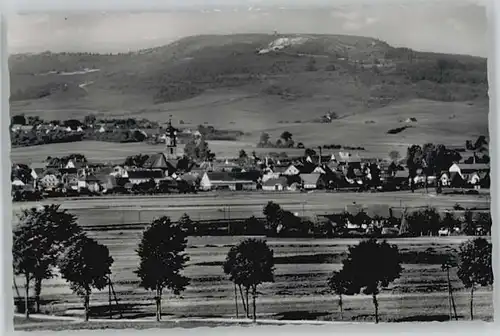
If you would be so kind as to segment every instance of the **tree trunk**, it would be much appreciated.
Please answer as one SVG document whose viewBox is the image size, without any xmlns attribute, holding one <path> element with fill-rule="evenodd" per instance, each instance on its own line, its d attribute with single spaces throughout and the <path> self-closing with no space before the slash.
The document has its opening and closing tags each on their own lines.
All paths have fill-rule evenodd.
<svg viewBox="0 0 500 336">
<path fill-rule="evenodd" d="M 245 302 L 245 299 L 241 285 L 238 285 L 240 293 L 241 299 L 243 305 L 245 316 L 248 316 L 247 311 L 247 306 Z"/>
<path fill-rule="evenodd" d="M 257 288 L 254 284 L 252 292 L 253 302 L 253 321 L 256 322 L 256 295 L 257 297 L 256 288 Z"/>
<path fill-rule="evenodd" d="M 157 322 L 161 321 L 161 291 L 159 286 L 157 286 L 156 291 L 156 295 L 155 299 L 156 303 L 156 318 Z"/>
<path fill-rule="evenodd" d="M 234 283 L 234 287 L 235 301 L 236 316 L 237 320 L 239 318 L 238 309 L 238 297 L 236 283 Z"/>
<path fill-rule="evenodd" d="M 343 303 L 342 296 L 340 293 L 339 297 L 339 301 L 338 302 L 340 310 L 340 315 L 342 321 L 343 319 Z"/>
<path fill-rule="evenodd" d="M 42 278 L 35 278 L 35 297 L 36 309 L 36 313 L 40 313 L 40 299 L 42 283 Z"/>
<path fill-rule="evenodd" d="M 30 277 L 29 273 L 25 273 L 26 284 L 25 287 L 25 318 L 28 319 L 29 319 L 29 293 Z"/>
<path fill-rule="evenodd" d="M 378 313 L 378 303 L 377 299 L 376 294 L 372 294 L 373 303 L 375 308 L 375 323 L 378 323 L 379 322 Z"/>
<path fill-rule="evenodd" d="M 89 319 L 90 307 L 89 300 L 90 302 L 90 290 L 86 290 L 84 297 L 84 319 L 86 323 Z"/>
<path fill-rule="evenodd" d="M 246 294 L 245 292 L 246 298 L 246 304 L 247 318 L 250 318 L 250 314 L 249 301 L 249 289 L 247 286 L 246 290 Z"/>
<path fill-rule="evenodd" d="M 449 267 L 447 267 L 447 278 L 449 302 L 449 319 L 451 322 L 452 318 L 452 302 L 451 285 L 449 273 Z"/>
<path fill-rule="evenodd" d="M 471 322 L 474 318 L 473 313 L 473 298 L 474 290 L 474 286 L 471 287 L 470 302 L 470 316 Z"/>
</svg>

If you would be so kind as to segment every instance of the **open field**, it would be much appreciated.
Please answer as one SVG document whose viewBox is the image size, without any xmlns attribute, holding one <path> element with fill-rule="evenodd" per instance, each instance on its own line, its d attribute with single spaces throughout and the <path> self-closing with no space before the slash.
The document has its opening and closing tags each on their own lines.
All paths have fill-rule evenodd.
<svg viewBox="0 0 500 336">
<path fill-rule="evenodd" d="M 258 314 L 259 318 L 282 319 L 302 319 L 339 320 L 336 298 L 326 291 L 326 280 L 331 271 L 338 269 L 348 246 L 357 243 L 358 239 L 267 239 L 269 245 L 274 250 L 276 261 L 275 283 L 260 286 L 258 302 Z M 165 293 L 163 304 L 164 318 L 201 317 L 234 317 L 234 304 L 233 287 L 222 271 L 221 263 L 230 247 L 245 237 L 193 237 L 189 239 L 187 252 L 191 259 L 185 273 L 191 280 L 191 284 L 179 298 Z M 448 320 L 448 300 L 446 290 L 446 275 L 439 264 L 404 264 L 403 276 L 380 294 L 380 312 L 382 321 L 437 320 Z M 141 318 L 153 316 L 154 311 L 153 294 L 139 288 L 137 278 L 133 272 L 139 263 L 135 251 L 141 234 L 139 230 L 118 232 L 90 232 L 91 236 L 107 246 L 114 259 L 112 280 L 124 318 Z M 48 313 L 82 316 L 82 301 L 71 292 L 67 284 L 60 278 L 44 281 L 42 296 L 45 303 L 42 309 Z M 426 237 L 410 239 L 390 239 L 389 242 L 397 244 L 403 253 L 434 250 L 443 253 L 454 253 L 459 243 L 469 237 Z M 355 321 L 372 320 L 373 309 L 370 296 L 358 295 L 345 298 L 345 319 Z M 476 294 L 475 311 L 479 319 L 492 320 L 492 291 L 480 288 Z M 467 319 L 469 297 L 453 271 L 452 284 L 456 291 L 455 298 L 459 319 Z M 91 300 L 93 317 L 107 318 L 109 311 L 107 307 L 108 293 L 104 291 L 93 293 Z M 16 277 L 18 292 L 23 293 L 23 277 Z M 301 256 L 309 256 L 309 262 L 299 263 L 295 259 Z M 330 254 L 332 263 L 318 257 L 325 253 Z M 112 316 L 118 317 L 116 306 Z"/>
<path fill-rule="evenodd" d="M 351 115 L 328 124 L 308 123 L 293 123 L 283 124 L 272 119 L 260 125 L 249 125 L 241 118 L 237 124 L 218 126 L 243 131 L 247 134 L 236 141 L 209 141 L 210 149 L 220 158 L 237 157 L 239 150 L 243 149 L 248 153 L 255 151 L 259 154 L 274 152 L 285 152 L 291 155 L 303 155 L 304 149 L 260 148 L 255 147 L 262 132 L 268 132 L 274 142 L 284 130 L 291 132 L 296 143 L 303 142 L 305 146 L 313 148 L 322 145 L 334 144 L 347 146 L 364 147 L 366 151 L 358 151 L 361 156 L 370 157 L 387 158 L 390 151 L 397 150 L 404 157 L 408 146 L 425 142 L 441 143 L 447 145 L 464 145 L 466 140 L 475 139 L 482 134 L 488 134 L 488 106 L 480 103 L 467 104 L 463 102 L 451 103 L 437 102 L 419 99 L 400 103 L 367 112 Z M 91 141 L 45 145 L 12 149 L 11 157 L 14 162 L 30 163 L 43 161 L 48 156 L 76 153 L 81 153 L 91 161 L 121 163 L 127 156 L 139 154 L 150 154 L 163 151 L 163 145 L 151 145 L 144 143 L 111 143 Z M 394 135 L 386 134 L 389 129 L 403 126 L 400 121 L 414 116 L 417 120 L 413 127 Z M 214 118 L 220 112 L 214 111 L 210 116 Z M 324 150 L 325 155 L 335 152 L 332 150 Z M 200 110 L 205 107 L 200 106 L 199 114 L 203 115 Z"/>
<path fill-rule="evenodd" d="M 268 201 L 274 201 L 287 210 L 308 216 L 342 211 L 346 206 L 354 203 L 362 205 L 379 204 L 386 204 L 393 207 L 405 207 L 432 206 L 442 210 L 450 209 L 457 203 L 466 208 L 490 208 L 490 194 L 484 193 L 477 195 L 443 195 L 427 194 L 422 190 L 418 190 L 413 195 L 410 191 L 375 193 L 348 193 L 322 192 L 302 193 L 250 192 L 234 193 L 230 192 L 189 195 L 178 197 L 174 196 L 160 197 L 146 197 L 132 196 L 128 197 L 90 198 L 75 200 L 60 199 L 46 200 L 39 202 L 19 202 L 13 203 L 13 217 L 14 223 L 21 209 L 29 208 L 38 204 L 59 204 L 77 216 L 80 225 L 121 224 L 149 222 L 158 216 L 167 215 L 176 220 L 184 213 L 188 213 L 193 220 L 206 219 L 245 218 L 253 215 L 258 217 L 262 216 L 262 209 Z"/>
</svg>

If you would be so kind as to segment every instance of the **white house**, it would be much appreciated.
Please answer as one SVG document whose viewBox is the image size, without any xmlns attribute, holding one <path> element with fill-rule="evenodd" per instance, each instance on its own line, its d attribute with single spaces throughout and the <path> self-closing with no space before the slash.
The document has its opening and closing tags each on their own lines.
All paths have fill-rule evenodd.
<svg viewBox="0 0 500 336">
<path fill-rule="evenodd" d="M 445 173 L 442 173 L 440 177 L 440 181 L 442 186 L 446 186 L 450 185 L 451 182 L 450 177 L 448 173 L 444 172 Z"/>
<path fill-rule="evenodd" d="M 288 185 L 287 180 L 285 177 L 279 177 L 277 178 L 271 178 L 265 181 L 262 185 L 262 189 L 265 191 L 282 191 L 286 189 Z"/>
<path fill-rule="evenodd" d="M 289 176 L 296 175 L 300 174 L 300 170 L 294 165 L 292 163 L 283 173 L 283 175 L 287 175 Z"/>
<path fill-rule="evenodd" d="M 40 183 L 45 189 L 52 189 L 56 188 L 59 184 L 60 183 L 59 179 L 55 174 L 51 173 L 47 173 L 41 178 Z"/>
<path fill-rule="evenodd" d="M 68 160 L 68 162 L 66 164 L 64 168 L 67 169 L 71 169 L 76 168 L 76 166 L 73 160 Z"/>
<path fill-rule="evenodd" d="M 257 186 L 255 182 L 249 179 L 243 179 L 237 178 L 226 172 L 206 172 L 201 179 L 200 184 L 201 189 L 206 191 L 216 189 L 241 190 L 255 190 Z"/>
<path fill-rule="evenodd" d="M 449 169 L 450 174 L 451 173 L 458 173 L 462 179 L 467 180 L 465 181 L 469 180 L 469 175 L 476 173 L 489 171 L 490 169 L 489 165 L 485 164 L 461 164 L 463 163 L 458 164 L 454 163 Z"/>
<path fill-rule="evenodd" d="M 17 187 L 24 187 L 25 185 L 25 183 L 20 180 L 21 179 L 15 178 L 12 182 L 12 186 Z"/>
<path fill-rule="evenodd" d="M 114 167 L 113 166 L 113 170 L 109 175 L 117 177 L 128 178 L 128 173 L 126 169 L 123 167 L 118 165 Z"/>
<path fill-rule="evenodd" d="M 326 173 L 325 169 L 320 166 L 317 166 L 313 171 L 313 173 L 323 174 L 327 174 Z"/>
</svg>

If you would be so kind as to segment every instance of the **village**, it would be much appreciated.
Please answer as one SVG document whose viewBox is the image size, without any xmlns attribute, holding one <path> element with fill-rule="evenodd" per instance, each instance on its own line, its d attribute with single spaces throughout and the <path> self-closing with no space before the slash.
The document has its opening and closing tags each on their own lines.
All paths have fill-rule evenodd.
<svg viewBox="0 0 500 336">
<path fill-rule="evenodd" d="M 434 174 L 426 174 L 424 167 L 418 168 L 411 175 L 404 159 L 393 160 L 362 157 L 358 152 L 340 150 L 328 155 L 324 155 L 320 146 L 317 151 L 306 148 L 305 155 L 294 157 L 257 157 L 255 152 L 249 155 L 242 151 L 236 159 L 214 159 L 196 160 L 186 155 L 179 146 L 179 132 L 169 121 L 164 133 L 153 138 L 164 145 L 163 151 L 149 156 L 138 153 L 136 157 L 127 158 L 123 164 L 110 165 L 89 162 L 82 154 L 70 154 L 63 157 L 48 157 L 45 163 L 28 165 L 21 162 L 13 162 L 11 176 L 13 201 L 34 200 L 43 197 L 114 194 L 130 194 L 183 193 L 203 191 L 255 191 L 274 192 L 324 190 L 333 191 L 386 191 L 407 190 L 432 186 L 440 190 L 447 187 L 472 189 L 489 188 L 490 182 L 490 164 L 475 162 L 476 154 L 470 159 L 451 163 L 448 168 Z M 198 144 L 204 140 L 199 131 L 183 133 L 184 139 L 191 137 Z M 102 125 L 97 132 L 104 132 Z M 82 132 L 77 128 L 74 132 Z M 73 131 L 68 127 L 68 132 Z"/>
</svg>

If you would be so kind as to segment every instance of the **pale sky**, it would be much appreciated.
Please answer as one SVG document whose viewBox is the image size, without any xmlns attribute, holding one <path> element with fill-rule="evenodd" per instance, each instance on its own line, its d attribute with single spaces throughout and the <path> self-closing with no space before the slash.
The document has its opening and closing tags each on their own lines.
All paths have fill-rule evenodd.
<svg viewBox="0 0 500 336">
<path fill-rule="evenodd" d="M 19 15 L 10 17 L 8 35 L 10 53 L 52 51 L 57 52 L 64 51 L 115 52 L 135 50 L 163 45 L 185 36 L 205 34 L 258 33 L 306 33 L 343 34 L 374 37 L 385 41 L 394 46 L 402 46 L 424 51 L 466 54 L 486 57 L 488 53 L 488 41 L 486 7 L 476 4 L 474 0 L 457 0 L 455 1 L 440 1 L 436 4 L 361 5 L 357 4 L 323 8 L 294 9 L 286 6 L 260 7 L 257 0 L 253 6 L 223 6 L 218 9 L 212 6 L 210 10 L 200 10 L 169 12 L 126 13 L 126 12 L 83 14 L 74 15 L 60 13 Z"/>
</svg>

